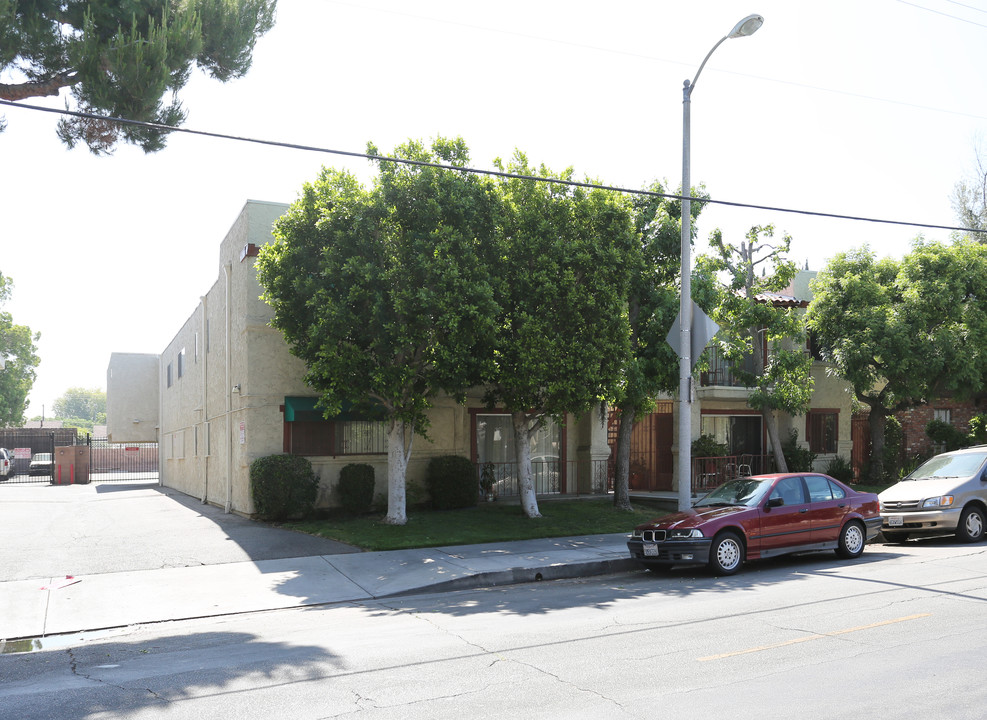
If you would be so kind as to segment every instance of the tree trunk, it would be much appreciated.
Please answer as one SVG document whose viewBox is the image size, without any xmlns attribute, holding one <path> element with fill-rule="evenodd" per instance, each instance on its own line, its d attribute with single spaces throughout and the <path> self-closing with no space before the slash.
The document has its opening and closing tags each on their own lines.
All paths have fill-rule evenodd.
<svg viewBox="0 0 987 720">
<path fill-rule="evenodd" d="M 781 445 L 778 429 L 777 418 L 774 412 L 770 409 L 766 408 L 762 408 L 761 413 L 767 432 L 769 440 L 775 460 L 777 472 L 788 472 L 788 468 Z"/>
<path fill-rule="evenodd" d="M 388 433 L 388 470 L 387 474 L 388 496 L 388 510 L 383 522 L 387 524 L 398 525 L 403 525 L 407 523 L 406 502 L 406 471 L 411 448 L 405 449 L 405 422 L 394 419 L 391 423 Z"/>
<path fill-rule="evenodd" d="M 775 460 L 776 472 L 789 472 L 781 445 L 775 412 L 763 404 L 760 410 L 765 427 Z M 766 365 L 766 349 L 763 344 L 764 340 L 756 327 L 748 331 L 752 337 L 752 351 L 754 362 L 758 377 L 764 377 Z M 752 277 L 747 287 L 748 297 L 752 296 Z"/>
<path fill-rule="evenodd" d="M 632 403 L 626 403 L 619 408 L 619 423 L 616 448 L 614 487 L 614 497 L 613 501 L 615 509 L 628 511 L 633 510 L 629 498 L 629 475 L 631 439 L 636 411 L 636 406 Z"/>
<path fill-rule="evenodd" d="M 532 518 L 537 518 L 541 517 L 538 507 L 532 476 L 530 442 L 530 428 L 527 413 L 523 412 L 512 412 L 512 422 L 513 426 L 521 507 L 527 517 Z"/>
<path fill-rule="evenodd" d="M 886 423 L 887 415 L 882 407 L 871 405 L 868 421 L 871 438 L 870 479 L 872 483 L 878 484 L 884 482 L 884 456 Z"/>
</svg>

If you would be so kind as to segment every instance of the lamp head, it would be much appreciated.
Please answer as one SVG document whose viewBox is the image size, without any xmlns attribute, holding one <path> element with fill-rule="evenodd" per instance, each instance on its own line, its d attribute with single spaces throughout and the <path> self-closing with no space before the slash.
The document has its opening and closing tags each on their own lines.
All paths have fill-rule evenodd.
<svg viewBox="0 0 987 720">
<path fill-rule="evenodd" d="M 763 15 L 752 14 L 739 21 L 727 37 L 732 38 L 745 37 L 751 35 L 760 28 L 764 21 Z"/>
</svg>

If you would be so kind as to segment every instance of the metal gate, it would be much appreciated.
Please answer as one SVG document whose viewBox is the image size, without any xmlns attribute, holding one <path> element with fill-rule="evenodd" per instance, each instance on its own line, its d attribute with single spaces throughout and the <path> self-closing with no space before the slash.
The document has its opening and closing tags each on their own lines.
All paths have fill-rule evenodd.
<svg viewBox="0 0 987 720">
<path fill-rule="evenodd" d="M 116 482 L 155 481 L 159 480 L 158 443 L 111 443 L 105 438 L 87 438 L 90 449 L 90 482 Z"/>
<path fill-rule="evenodd" d="M 0 444 L 9 449 L 13 457 L 12 469 L 7 477 L 0 477 L 0 482 L 23 484 L 46 484 L 56 482 L 56 463 L 57 447 L 88 446 L 89 452 L 88 482 L 155 482 L 159 480 L 158 443 L 111 443 L 105 438 L 92 438 L 89 434 L 80 438 L 72 428 L 72 432 L 39 431 L 28 433 L 21 431 L 16 434 L 9 430 L 5 436 L 0 430 Z M 65 478 L 61 476 L 60 481 L 65 482 Z"/>
<path fill-rule="evenodd" d="M 0 430 L 0 446 L 9 450 L 12 460 L 8 476 L 0 477 L 0 482 L 13 483 L 51 483 L 55 446 L 75 443 L 76 429 L 18 428 Z"/>
</svg>

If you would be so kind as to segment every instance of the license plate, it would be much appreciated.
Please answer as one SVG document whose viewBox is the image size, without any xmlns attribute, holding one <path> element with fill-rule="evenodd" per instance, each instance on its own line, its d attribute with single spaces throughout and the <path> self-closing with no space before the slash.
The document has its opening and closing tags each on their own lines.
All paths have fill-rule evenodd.
<svg viewBox="0 0 987 720">
<path fill-rule="evenodd" d="M 903 522 L 903 516 L 897 516 L 893 515 L 887 517 L 887 525 L 890 527 L 902 527 L 904 523 Z"/>
<path fill-rule="evenodd" d="M 643 551 L 645 556 L 659 556 L 659 549 L 657 545 L 653 544 L 645 543 L 643 546 Z"/>
</svg>

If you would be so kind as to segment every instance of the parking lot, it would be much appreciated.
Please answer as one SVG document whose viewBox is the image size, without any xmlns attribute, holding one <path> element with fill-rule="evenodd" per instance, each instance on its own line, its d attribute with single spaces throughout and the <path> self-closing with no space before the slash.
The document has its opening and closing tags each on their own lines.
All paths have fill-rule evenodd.
<svg viewBox="0 0 987 720">
<path fill-rule="evenodd" d="M 354 548 L 334 541 L 310 536 L 237 516 L 155 483 L 126 482 L 79 485 L 21 484 L 7 482 L 0 485 L 0 581 L 57 576 L 205 565 L 355 552 Z"/>
</svg>

